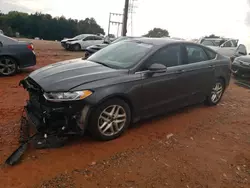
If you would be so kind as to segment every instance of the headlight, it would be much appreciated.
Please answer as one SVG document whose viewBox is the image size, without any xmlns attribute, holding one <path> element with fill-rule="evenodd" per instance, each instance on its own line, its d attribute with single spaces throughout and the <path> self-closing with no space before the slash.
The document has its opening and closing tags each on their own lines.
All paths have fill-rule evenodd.
<svg viewBox="0 0 250 188">
<path fill-rule="evenodd" d="M 92 93 L 92 92 L 88 90 L 84 90 L 84 91 L 66 92 L 57 92 L 45 93 L 44 96 L 46 100 L 56 102 L 66 101 L 70 101 L 81 100 L 91 95 Z"/>
</svg>

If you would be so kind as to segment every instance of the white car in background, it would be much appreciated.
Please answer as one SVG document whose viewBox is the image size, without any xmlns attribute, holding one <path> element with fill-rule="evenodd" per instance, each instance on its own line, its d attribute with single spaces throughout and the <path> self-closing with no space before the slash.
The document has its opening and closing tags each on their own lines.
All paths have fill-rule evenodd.
<svg viewBox="0 0 250 188">
<path fill-rule="evenodd" d="M 203 45 L 207 46 L 221 54 L 228 57 L 233 61 L 235 58 L 243 55 L 247 55 L 247 48 L 244 40 L 235 39 L 227 38 L 202 38 L 197 42 Z"/>
<path fill-rule="evenodd" d="M 71 50 L 76 51 L 83 50 L 90 46 L 99 44 L 103 43 L 104 39 L 102 36 L 95 35 L 91 34 L 85 34 L 81 39 L 77 40 L 68 40 L 65 45 L 67 50 Z"/>
</svg>

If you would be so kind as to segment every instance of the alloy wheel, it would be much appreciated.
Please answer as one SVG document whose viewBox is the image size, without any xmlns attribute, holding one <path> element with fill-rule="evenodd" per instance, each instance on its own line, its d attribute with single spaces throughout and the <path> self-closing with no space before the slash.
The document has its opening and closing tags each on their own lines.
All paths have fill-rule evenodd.
<svg viewBox="0 0 250 188">
<path fill-rule="evenodd" d="M 110 136 L 114 135 L 118 133 L 122 130 L 126 123 L 127 119 L 126 111 L 125 110 L 122 106 L 118 105 L 112 105 L 110 106 L 109 106 L 102 111 L 98 119 L 98 127 L 101 133 L 106 136 Z"/>
<path fill-rule="evenodd" d="M 223 93 L 223 87 L 222 83 L 218 82 L 214 85 L 216 86 L 212 89 L 211 101 L 214 103 L 217 103 L 220 99 Z"/>
<path fill-rule="evenodd" d="M 16 69 L 16 65 L 15 61 L 9 58 L 2 58 L 4 59 L 0 59 L 0 74 L 7 76 L 12 74 L 15 73 Z"/>
</svg>

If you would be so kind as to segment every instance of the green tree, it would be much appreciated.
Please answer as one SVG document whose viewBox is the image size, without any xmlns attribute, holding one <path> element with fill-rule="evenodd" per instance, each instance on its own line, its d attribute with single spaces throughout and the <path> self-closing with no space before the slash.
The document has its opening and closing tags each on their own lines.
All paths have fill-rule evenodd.
<svg viewBox="0 0 250 188">
<path fill-rule="evenodd" d="M 163 29 L 159 28 L 155 28 L 151 30 L 146 34 L 144 35 L 145 37 L 158 38 L 165 37 L 169 37 L 169 33 L 168 30 Z"/>
<path fill-rule="evenodd" d="M 21 12 L 14 11 L 4 14 L 0 12 L 0 28 L 4 31 L 7 36 L 13 36 L 17 32 L 19 32 L 21 36 L 26 37 L 32 38 L 37 37 L 44 39 L 51 40 L 60 40 L 65 37 L 70 38 L 68 37 L 73 37 L 77 35 L 86 33 L 91 34 L 105 34 L 103 29 L 97 23 L 94 18 L 86 18 L 85 20 L 81 20 L 67 19 L 63 16 L 59 17 L 53 17 L 49 14 L 44 14 L 40 12 L 37 12 L 33 14 L 29 14 Z"/>
<path fill-rule="evenodd" d="M 215 34 L 211 34 L 211 35 L 205 37 L 208 38 L 220 38 L 220 36 L 216 36 Z"/>
</svg>

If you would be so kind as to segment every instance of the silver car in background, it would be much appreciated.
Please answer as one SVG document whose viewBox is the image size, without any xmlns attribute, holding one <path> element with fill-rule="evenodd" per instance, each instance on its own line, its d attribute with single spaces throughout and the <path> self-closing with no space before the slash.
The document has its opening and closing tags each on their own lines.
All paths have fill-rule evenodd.
<svg viewBox="0 0 250 188">
<path fill-rule="evenodd" d="M 222 55 L 229 57 L 231 60 L 232 61 L 237 57 L 244 55 L 247 55 L 247 49 L 244 43 L 238 39 L 224 38 L 203 38 L 198 41 L 199 45 L 200 44 L 207 46 L 216 51 Z"/>
</svg>

